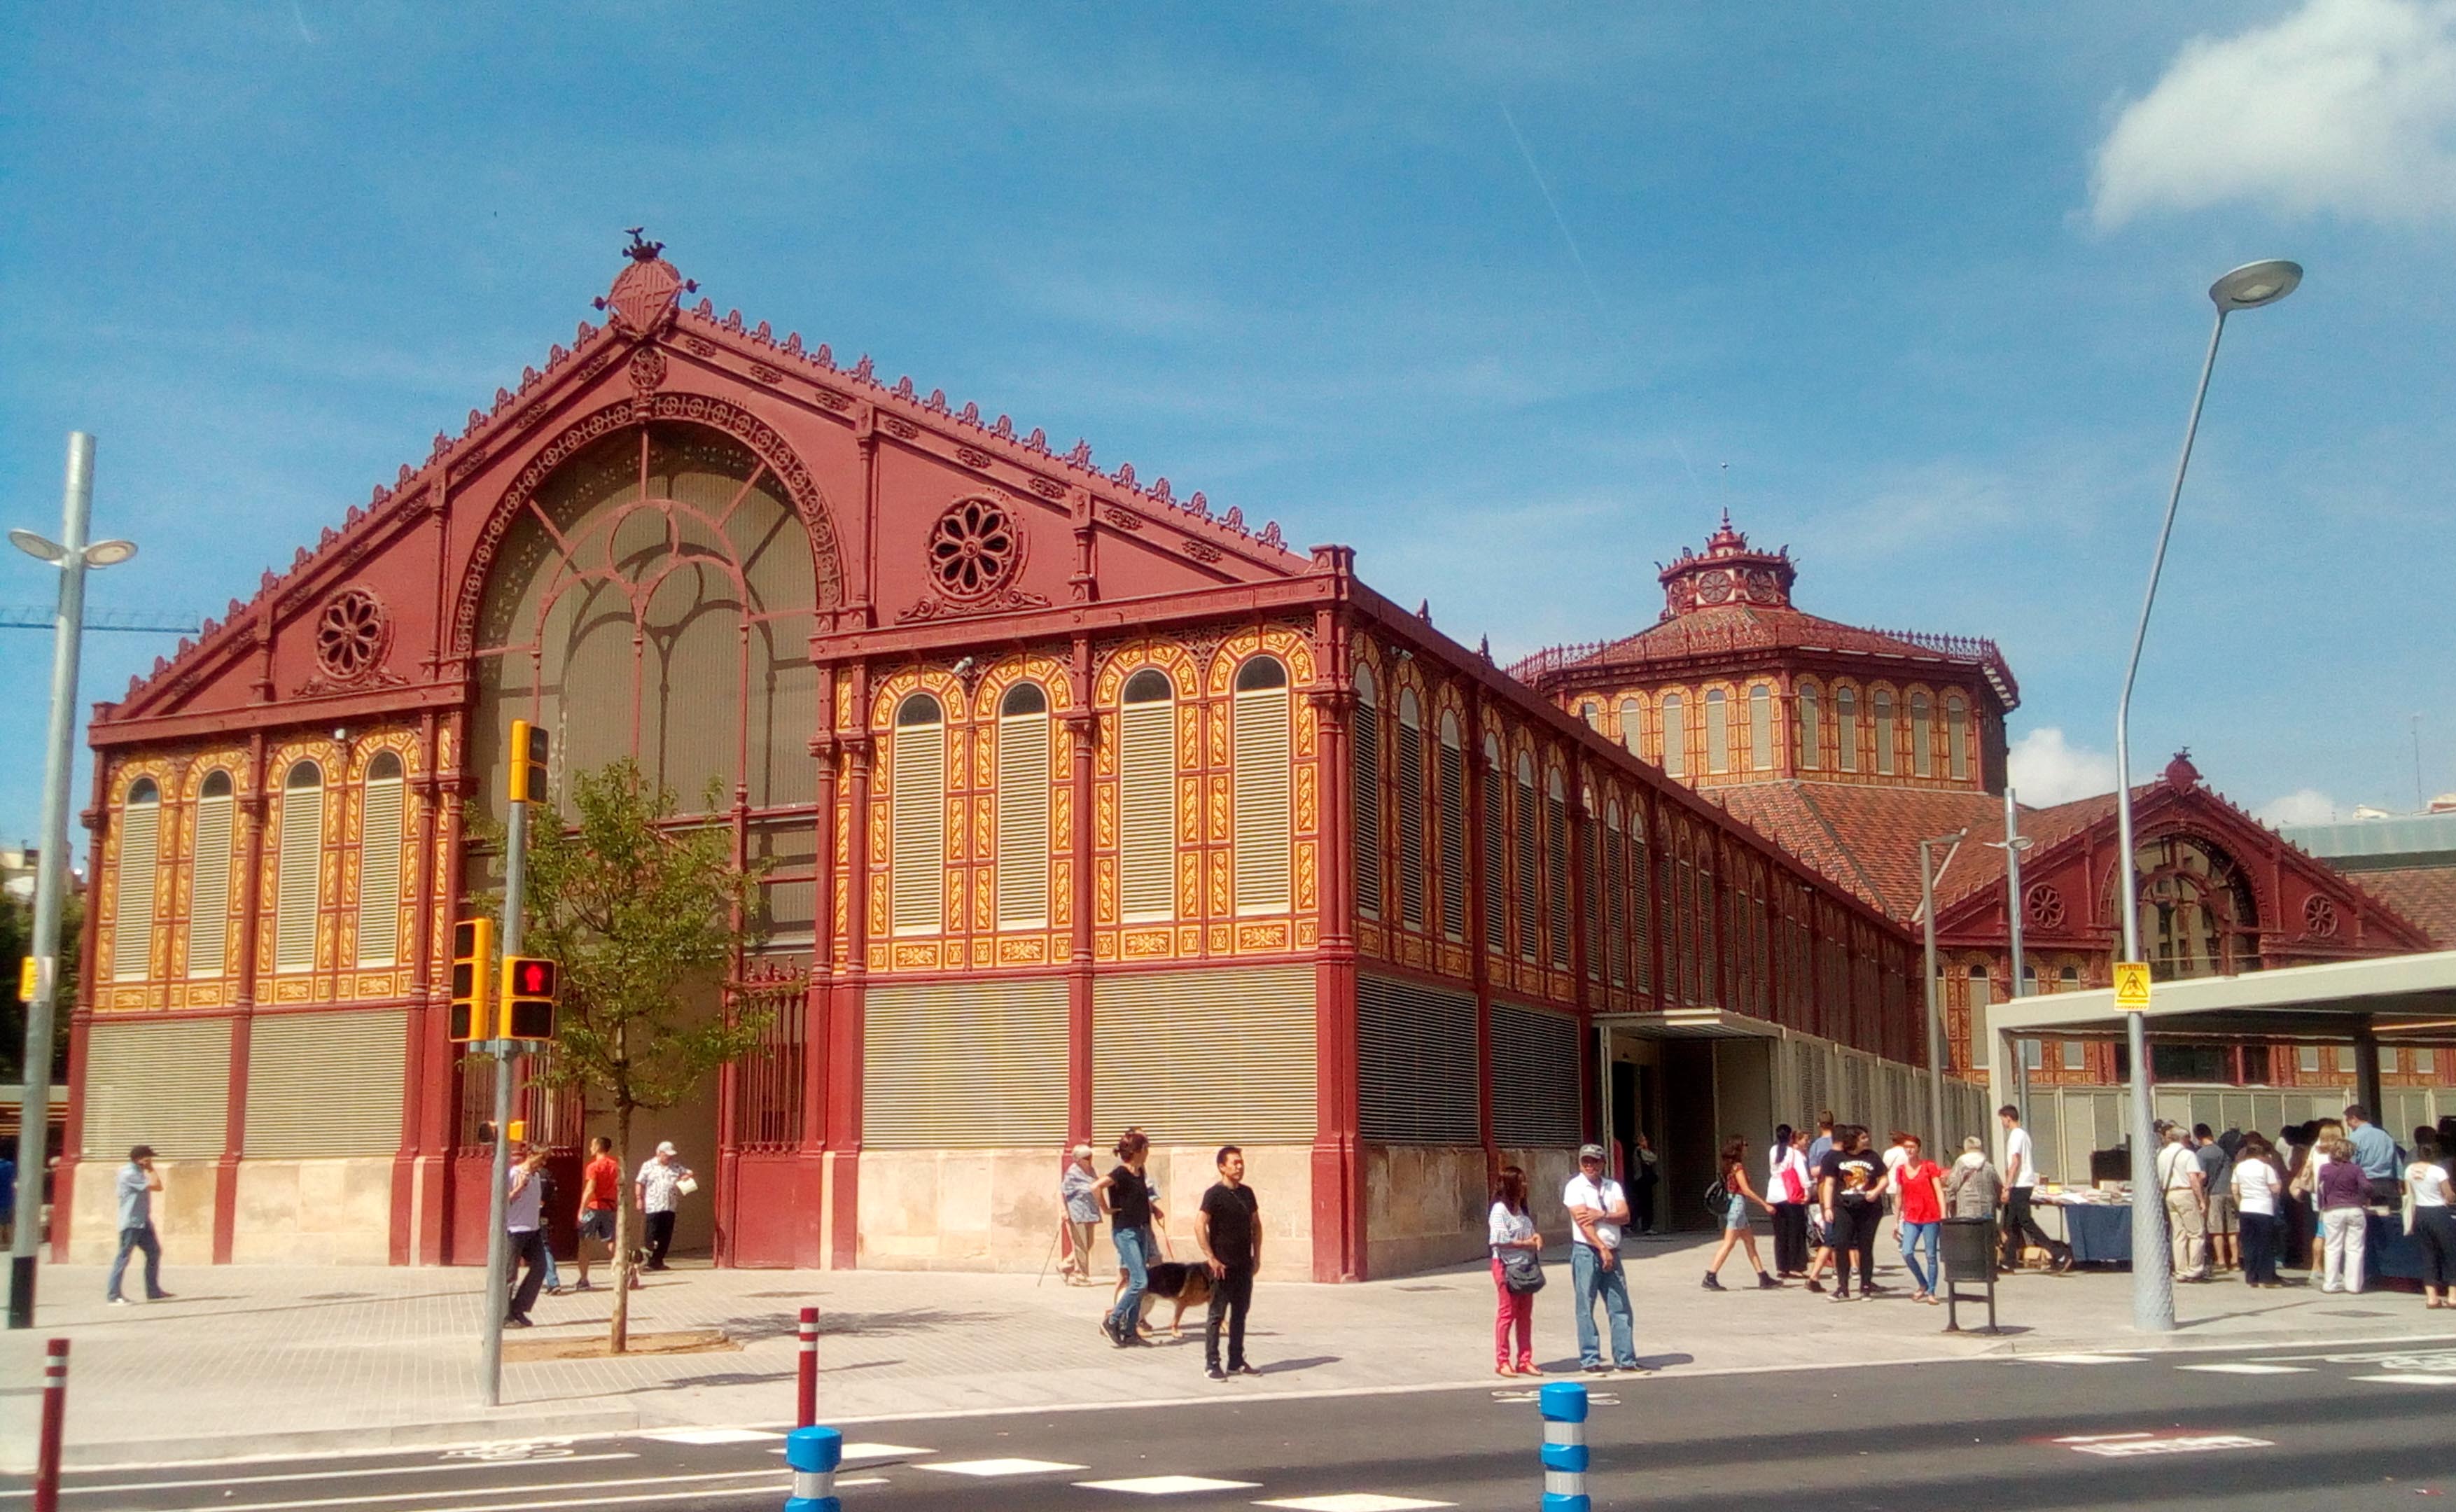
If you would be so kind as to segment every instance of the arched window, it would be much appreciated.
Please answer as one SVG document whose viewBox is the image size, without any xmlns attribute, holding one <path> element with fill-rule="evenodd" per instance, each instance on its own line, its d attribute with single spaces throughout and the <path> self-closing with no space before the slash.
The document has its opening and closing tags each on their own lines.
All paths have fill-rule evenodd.
<svg viewBox="0 0 2456 1512">
<path fill-rule="evenodd" d="M 1814 683 L 1802 683 L 1796 694 L 1796 763 L 1803 770 L 1816 770 L 1821 765 L 1821 730 L 1818 688 Z"/>
<path fill-rule="evenodd" d="M 1048 923 L 1051 832 L 1051 725 L 1048 696 L 1038 684 L 1025 681 L 1009 688 L 1000 701 L 996 732 L 995 863 L 995 919 L 999 929 L 1038 929 Z"/>
<path fill-rule="evenodd" d="M 1969 725 L 1967 705 L 1959 694 L 1948 695 L 1945 703 L 1947 746 L 1950 776 L 1956 781 L 1968 780 L 1969 772 Z"/>
<path fill-rule="evenodd" d="M 934 696 L 918 692 L 906 696 L 896 706 L 890 752 L 890 932 L 900 935 L 938 932 L 943 927 L 947 779 L 947 735 L 943 707 Z"/>
<path fill-rule="evenodd" d="M 117 879 L 117 903 L 112 956 L 113 980 L 143 980 L 149 973 L 158 889 L 157 871 L 161 805 L 158 787 L 152 778 L 138 778 L 130 787 L 122 807 Z"/>
<path fill-rule="evenodd" d="M 1423 929 L 1425 918 L 1424 825 L 1425 796 L 1421 708 L 1413 689 L 1402 689 L 1398 703 L 1397 787 L 1397 879 L 1401 895 L 1401 921 L 1409 928 Z"/>
<path fill-rule="evenodd" d="M 1508 833 L 1505 826 L 1504 777 L 1497 737 L 1487 735 L 1484 744 L 1484 773 L 1482 785 L 1482 817 L 1484 873 L 1482 894 L 1486 949 L 1494 954 L 1505 954 L 1507 894 L 1505 876 Z"/>
<path fill-rule="evenodd" d="M 1274 657 L 1257 656 L 1242 664 L 1236 679 L 1233 713 L 1232 796 L 1236 906 L 1239 913 L 1283 912 L 1290 907 L 1290 884 L 1292 746 L 1290 681 L 1285 666 Z"/>
<path fill-rule="evenodd" d="M 1970 1031 L 1970 1067 L 1975 1070 L 1986 1070 L 1991 1063 L 1993 1035 L 1987 1027 L 1988 1010 L 1992 1002 L 1992 982 L 1986 967 L 1973 964 L 1967 971 L 1967 985 Z"/>
<path fill-rule="evenodd" d="M 1537 958 L 1540 906 L 1539 858 L 1540 810 L 1532 760 L 1522 751 L 1517 764 L 1517 790 L 1513 832 L 1517 879 L 1517 910 L 1519 918 L 1519 949 L 1522 959 L 1531 962 Z"/>
<path fill-rule="evenodd" d="M 1619 802 L 1615 799 L 1606 807 L 1600 869 L 1604 922 L 1604 951 L 1607 980 L 1614 988 L 1627 985 L 1626 868 L 1625 841 Z"/>
<path fill-rule="evenodd" d="M 216 770 L 205 776 L 198 797 L 192 859 L 187 972 L 191 978 L 219 976 L 226 971 L 235 810 L 234 786 L 228 771 Z"/>
<path fill-rule="evenodd" d="M 2136 845 L 2143 944 L 2154 976 L 2159 980 L 2237 973 L 2260 968 L 2258 912 L 2250 884 L 2230 856 L 2203 840 L 2174 833 Z"/>
<path fill-rule="evenodd" d="M 1750 691 L 1748 720 L 1751 768 L 1759 772 L 1771 771 L 1774 766 L 1772 743 L 1771 690 L 1770 685 L 1758 683 Z"/>
<path fill-rule="evenodd" d="M 323 831 L 324 791 L 320 767 L 312 761 L 299 761 L 288 770 L 279 801 L 279 840 L 276 892 L 275 971 L 302 971 L 315 968 L 318 911 L 320 904 L 320 864 Z"/>
<path fill-rule="evenodd" d="M 1119 900 L 1124 922 L 1150 922 L 1171 918 L 1175 910 L 1176 810 L 1176 690 L 1164 672 L 1145 667 L 1127 680 L 1121 694 L 1119 758 Z"/>
<path fill-rule="evenodd" d="M 1643 715 L 1641 702 L 1636 697 L 1624 697 L 1619 704 L 1620 738 L 1626 748 L 1633 755 L 1641 754 Z"/>
<path fill-rule="evenodd" d="M 1569 838 L 1564 785 L 1560 770 L 1549 772 L 1545 807 L 1547 895 L 1546 902 L 1550 963 L 1556 968 L 1566 969 L 1571 963 L 1571 937 Z"/>
<path fill-rule="evenodd" d="M 1633 798 L 1627 818 L 1629 910 L 1629 950 L 1632 984 L 1641 991 L 1651 991 L 1653 985 L 1652 946 L 1655 929 L 1653 904 L 1656 894 L 1648 842 L 1648 819 L 1643 798 Z"/>
<path fill-rule="evenodd" d="M 1686 777 L 1686 737 L 1684 701 L 1679 694 L 1666 693 L 1659 700 L 1661 726 L 1660 731 L 1663 771 L 1673 777 Z"/>
<path fill-rule="evenodd" d="M 1351 744 L 1351 781 L 1355 809 L 1354 829 L 1355 886 L 1359 911 L 1365 916 L 1379 918 L 1382 903 L 1382 796 L 1380 785 L 1380 724 L 1376 685 L 1368 668 L 1360 664 L 1353 673 L 1359 704 Z"/>
<path fill-rule="evenodd" d="M 1441 722 L 1438 780 L 1439 801 L 1442 924 L 1444 936 L 1454 942 L 1463 942 L 1466 928 L 1467 905 L 1464 874 L 1466 862 L 1464 761 L 1459 724 L 1455 714 L 1444 713 Z"/>
<path fill-rule="evenodd" d="M 1913 774 L 1923 778 L 1934 775 L 1932 705 L 1927 693 L 1920 691 L 1912 693 L 1909 703 L 1913 755 Z"/>
<path fill-rule="evenodd" d="M 1875 772 L 1887 775 L 1893 774 L 1895 768 L 1895 721 L 1893 698 L 1891 691 L 1879 688 L 1873 695 L 1873 716 L 1875 739 Z"/>
<path fill-rule="evenodd" d="M 377 755 L 370 764 L 362 789 L 357 948 L 357 965 L 362 969 L 392 967 L 399 959 L 402 842 L 405 807 L 403 765 L 397 754 L 387 750 Z"/>
<path fill-rule="evenodd" d="M 1860 732 L 1856 693 L 1852 687 L 1846 685 L 1835 688 L 1834 701 L 1837 725 L 1836 751 L 1836 765 L 1843 772 L 1855 772 L 1859 767 Z"/>
<path fill-rule="evenodd" d="M 1583 788 L 1583 806 L 1577 821 L 1578 849 L 1578 876 L 1581 887 L 1577 924 L 1586 945 L 1586 971 L 1589 980 L 1602 981 L 1607 951 L 1607 938 L 1602 920 L 1602 853 L 1600 810 L 1593 788 Z"/>
<path fill-rule="evenodd" d="M 1729 765 L 1729 737 L 1728 702 L 1725 690 L 1717 688 L 1708 691 L 1705 702 L 1707 753 L 1707 768 L 1709 773 L 1720 774 L 1728 771 Z"/>
</svg>

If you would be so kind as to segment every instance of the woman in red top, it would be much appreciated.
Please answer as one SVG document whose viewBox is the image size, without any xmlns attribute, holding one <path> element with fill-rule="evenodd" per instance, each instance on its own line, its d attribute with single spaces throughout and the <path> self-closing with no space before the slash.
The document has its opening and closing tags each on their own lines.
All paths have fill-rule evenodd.
<svg viewBox="0 0 2456 1512">
<path fill-rule="evenodd" d="M 1941 1306 L 1934 1291 L 1939 1278 L 1938 1249 L 1942 1206 L 1942 1169 L 1925 1157 L 1918 1137 L 1909 1134 L 1901 1144 L 1906 1155 L 1893 1175 L 1899 1211 L 1898 1230 L 1903 1257 L 1914 1282 L 1914 1299 Z"/>
</svg>

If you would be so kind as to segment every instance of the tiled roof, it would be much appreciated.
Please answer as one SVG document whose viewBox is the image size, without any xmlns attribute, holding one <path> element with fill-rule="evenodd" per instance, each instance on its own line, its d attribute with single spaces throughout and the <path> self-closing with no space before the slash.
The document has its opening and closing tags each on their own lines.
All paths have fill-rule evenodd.
<svg viewBox="0 0 2456 1512">
<path fill-rule="evenodd" d="M 1525 682 L 1571 674 L 1722 661 L 1755 652 L 1788 650 L 1881 656 L 1912 662 L 1971 668 L 1985 676 L 2008 708 L 2018 705 L 2018 688 L 1998 648 L 1990 641 L 1972 638 L 1876 630 L 1849 625 L 1792 608 L 1741 603 L 1694 608 L 1664 620 L 1644 631 L 1616 641 L 1550 648 L 1534 654 L 1508 669 Z"/>
<path fill-rule="evenodd" d="M 1708 795 L 1896 919 L 1914 920 L 1921 901 L 1917 841 L 1969 829 L 1970 840 L 1946 860 L 1935 886 L 1940 903 L 2002 875 L 2001 853 L 1977 843 L 2001 836 L 2002 799 L 1982 792 L 1921 790 L 1828 783 L 1785 781 L 1712 790 Z M 2022 831 L 2044 841 L 2036 825 L 2040 811 L 2024 809 Z M 2098 801 L 2086 800 L 2044 812 L 2055 816 Z M 2112 794 L 2101 802 L 2112 812 Z M 2057 838 L 2073 826 L 2057 828 Z"/>
<path fill-rule="evenodd" d="M 2353 883 L 2384 902 L 2426 933 L 2439 949 L 2456 949 L 2456 868 L 2440 867 L 2364 870 L 2350 876 Z"/>
</svg>

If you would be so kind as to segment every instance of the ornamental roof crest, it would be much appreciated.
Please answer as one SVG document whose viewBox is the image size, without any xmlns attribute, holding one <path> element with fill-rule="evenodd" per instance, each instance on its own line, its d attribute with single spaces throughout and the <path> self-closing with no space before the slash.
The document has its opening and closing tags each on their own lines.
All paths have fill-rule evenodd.
<svg viewBox="0 0 2456 1512">
<path fill-rule="evenodd" d="M 627 228 L 632 240 L 624 250 L 629 261 L 614 281 L 608 295 L 594 300 L 595 307 L 607 313 L 611 326 L 626 337 L 643 337 L 658 336 L 675 319 L 681 295 L 697 289 L 696 281 L 684 279 L 672 265 L 661 257 L 664 243 L 645 239 L 644 227 Z"/>
</svg>

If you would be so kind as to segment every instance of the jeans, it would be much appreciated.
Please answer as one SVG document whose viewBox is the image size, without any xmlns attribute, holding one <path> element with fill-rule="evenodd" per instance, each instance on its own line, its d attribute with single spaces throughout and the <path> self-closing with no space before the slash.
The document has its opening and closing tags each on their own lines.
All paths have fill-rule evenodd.
<svg viewBox="0 0 2456 1512">
<path fill-rule="evenodd" d="M 2276 1283 L 2283 1226 L 2278 1216 L 2243 1212 L 2239 1215 L 2240 1236 L 2243 1278 L 2247 1284 Z"/>
<path fill-rule="evenodd" d="M 1210 1368 L 1220 1368 L 1219 1343 L 1224 1319 L 1229 1341 L 1225 1367 L 1231 1371 L 1245 1368 L 1244 1334 L 1252 1297 L 1255 1275 L 1252 1269 L 1229 1269 L 1224 1276 L 1215 1277 L 1207 1314 L 1205 1333 L 1206 1364 Z"/>
<path fill-rule="evenodd" d="M 536 1230 L 507 1230 L 508 1265 L 526 1265 L 509 1297 L 506 1318 L 526 1318 L 536 1300 L 544 1278 L 547 1252 L 542 1232 Z"/>
<path fill-rule="evenodd" d="M 144 1276 L 146 1294 L 150 1300 L 165 1296 L 159 1284 L 160 1247 L 153 1225 L 149 1222 L 139 1226 L 124 1228 L 120 1231 L 117 1253 L 108 1279 L 106 1294 L 107 1300 L 120 1297 L 123 1278 L 132 1250 L 141 1250 L 145 1256 Z"/>
<path fill-rule="evenodd" d="M 1600 1264 L 1596 1249 L 1581 1242 L 1572 1247 L 1572 1273 L 1577 1330 L 1582 1364 L 1591 1366 L 1602 1362 L 1601 1346 L 1593 1318 L 1594 1303 L 1600 1294 L 1607 1318 L 1614 1365 L 1626 1369 L 1637 1368 L 1633 1340 L 1633 1322 L 1623 1263 L 1617 1260 L 1607 1269 Z"/>
<path fill-rule="evenodd" d="M 2367 1210 L 2356 1207 L 2324 1208 L 2319 1216 L 2324 1245 L 2323 1290 L 2361 1293 L 2364 1288 L 2364 1273 L 2367 1235 Z"/>
<path fill-rule="evenodd" d="M 1126 1336 L 1136 1325 L 1137 1308 L 1148 1286 L 1145 1234 L 1140 1230 L 1132 1228 L 1115 1228 L 1113 1237 L 1120 1264 L 1127 1274 L 1127 1282 L 1109 1317 L 1112 1332 Z"/>
<path fill-rule="evenodd" d="M 1497 1296 L 1495 1330 L 1496 1366 L 1502 1369 L 1510 1369 L 1514 1360 L 1521 1367 L 1532 1369 L 1531 1325 L 1534 1293 L 1513 1294 L 1506 1287 L 1502 1261 L 1496 1257 L 1491 1262 Z M 1511 1351 L 1511 1338 L 1514 1331 L 1516 1341 L 1515 1357 Z"/>
<path fill-rule="evenodd" d="M 1940 1221 L 1919 1222 L 1904 1221 L 1898 1224 L 1901 1251 L 1917 1291 L 1934 1294 L 1940 1277 L 1938 1256 Z"/>
</svg>

